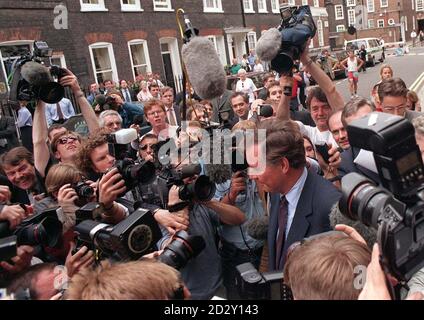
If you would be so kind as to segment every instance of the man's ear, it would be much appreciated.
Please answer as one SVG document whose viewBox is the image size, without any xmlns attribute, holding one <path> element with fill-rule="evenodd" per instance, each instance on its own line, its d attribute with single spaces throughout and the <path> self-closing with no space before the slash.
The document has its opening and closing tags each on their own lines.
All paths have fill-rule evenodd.
<svg viewBox="0 0 424 320">
<path fill-rule="evenodd" d="M 290 166 L 288 159 L 285 157 L 284 156 L 281 160 L 281 167 L 283 171 L 284 174 L 287 174 L 288 170 L 289 172 Z"/>
</svg>

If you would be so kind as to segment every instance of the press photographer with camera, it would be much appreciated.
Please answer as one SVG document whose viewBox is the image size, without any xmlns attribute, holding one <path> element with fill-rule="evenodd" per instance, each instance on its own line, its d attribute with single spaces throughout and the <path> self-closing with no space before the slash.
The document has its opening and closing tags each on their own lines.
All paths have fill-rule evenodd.
<svg viewBox="0 0 424 320">
<path fill-rule="evenodd" d="M 133 121 L 136 116 L 144 116 L 144 107 L 141 105 L 137 105 L 127 102 L 125 102 L 123 98 L 122 93 L 114 89 L 110 89 L 112 90 L 108 90 L 107 97 L 110 97 L 112 99 L 110 103 L 110 108 L 118 112 L 123 120 L 122 125 L 123 128 L 129 128 Z"/>
<path fill-rule="evenodd" d="M 222 278 L 221 263 L 216 242 L 216 228 L 222 223 L 229 225 L 241 225 L 245 220 L 245 216 L 243 212 L 236 207 L 212 199 L 215 195 L 215 191 L 214 184 L 208 183 L 207 187 L 208 189 L 207 195 L 203 194 L 206 186 L 197 188 L 192 186 L 200 184 L 199 179 L 204 176 L 197 177 L 197 174 L 192 175 L 183 179 L 185 185 L 177 187 L 175 185 L 170 188 L 167 206 L 170 211 L 179 210 L 183 212 L 188 212 L 188 227 L 187 232 L 192 236 L 201 236 L 205 243 L 204 249 L 195 257 L 186 264 L 180 271 L 184 282 L 190 291 L 193 299 L 208 299 L 212 298 L 222 283 Z M 158 243 L 158 248 L 163 249 L 172 237 L 172 233 L 166 232 L 163 237 Z M 182 160 L 182 170 L 187 164 L 187 160 Z M 181 161 L 173 159 L 173 166 Z M 181 198 L 184 194 L 185 203 Z M 180 210 L 180 206 L 186 207 Z M 206 199 L 199 199 L 204 197 L 205 195 Z M 208 273 L 208 277 L 204 276 Z"/>
</svg>

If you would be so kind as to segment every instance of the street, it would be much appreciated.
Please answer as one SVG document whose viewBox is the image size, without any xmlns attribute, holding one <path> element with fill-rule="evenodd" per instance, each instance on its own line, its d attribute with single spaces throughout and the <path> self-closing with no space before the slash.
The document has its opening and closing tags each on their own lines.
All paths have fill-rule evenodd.
<svg viewBox="0 0 424 320">
<path fill-rule="evenodd" d="M 424 71 L 424 47 L 419 47 L 417 48 L 410 48 L 410 53 L 403 56 L 398 57 L 386 54 L 386 60 L 382 63 L 391 65 L 394 72 L 394 77 L 401 77 L 409 88 L 414 82 Z M 363 97 L 370 98 L 370 93 L 373 87 L 380 79 L 380 69 L 382 64 L 378 63 L 373 67 L 367 67 L 366 73 L 362 72 L 359 73 L 358 95 Z M 350 94 L 349 92 L 347 78 L 343 79 L 335 79 L 337 89 L 343 96 L 346 102 L 350 99 Z M 390 53 L 394 51 L 389 51 Z"/>
</svg>

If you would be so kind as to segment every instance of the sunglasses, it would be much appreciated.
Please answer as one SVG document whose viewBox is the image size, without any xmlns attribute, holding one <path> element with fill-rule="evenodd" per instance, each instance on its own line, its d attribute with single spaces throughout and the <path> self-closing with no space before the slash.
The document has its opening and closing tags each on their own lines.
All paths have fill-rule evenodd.
<svg viewBox="0 0 424 320">
<path fill-rule="evenodd" d="M 157 145 L 155 144 L 147 144 L 140 147 L 140 149 L 144 151 L 147 150 L 148 147 L 153 148 Z"/>
<path fill-rule="evenodd" d="M 73 136 L 69 136 L 67 137 L 63 137 L 59 139 L 58 140 L 58 144 L 59 144 L 63 145 L 68 143 L 69 142 L 73 142 L 77 140 L 78 140 L 78 138 Z"/>
</svg>

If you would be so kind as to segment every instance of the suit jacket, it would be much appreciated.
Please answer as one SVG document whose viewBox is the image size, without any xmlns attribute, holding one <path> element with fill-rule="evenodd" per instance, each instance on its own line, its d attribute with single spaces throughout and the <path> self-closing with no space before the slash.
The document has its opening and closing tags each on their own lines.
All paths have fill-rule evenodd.
<svg viewBox="0 0 424 320">
<path fill-rule="evenodd" d="M 182 91 L 178 93 L 175 97 L 175 104 L 179 106 L 180 106 L 183 100 L 183 93 Z M 194 92 L 192 95 L 192 99 L 196 100 L 200 102 L 202 99 Z"/>
<path fill-rule="evenodd" d="M 220 123 L 219 122 L 219 112 L 224 111 L 229 111 L 230 113 L 230 119 L 234 119 L 234 114 L 231 103 L 230 98 L 232 94 L 232 91 L 228 90 L 226 90 L 223 95 L 222 97 L 218 97 L 211 100 L 211 102 L 213 110 L 212 121 Z"/>
<path fill-rule="evenodd" d="M 9 150 L 17 146 L 18 146 L 18 142 L 16 133 L 16 129 L 15 122 L 13 118 L 14 117 L 2 116 L 0 118 L 0 139 L 5 139 L 7 140 L 7 144 L 5 148 L 7 150 Z"/>
<path fill-rule="evenodd" d="M 177 122 L 177 126 L 181 126 L 181 120 L 182 114 L 181 116 L 182 108 L 180 108 L 180 106 L 175 103 L 174 102 L 173 106 L 176 117 Z M 166 122 L 168 122 L 168 118 L 166 118 Z"/>
<path fill-rule="evenodd" d="M 306 125 L 310 126 L 315 127 L 316 125 L 308 111 L 296 111 L 290 110 L 290 116 L 292 120 L 299 121 Z"/>
<path fill-rule="evenodd" d="M 378 184 L 381 184 L 380 178 L 377 174 L 370 170 L 366 168 L 354 163 L 354 160 L 360 151 L 356 148 L 352 148 L 352 147 L 341 153 L 341 161 L 340 165 L 338 169 L 338 174 L 342 177 L 349 173 L 354 172 L 358 173 L 365 176 L 369 178 Z"/>
<path fill-rule="evenodd" d="M 270 214 L 268 230 L 268 244 L 269 252 L 268 267 L 270 271 L 275 270 L 282 270 L 284 265 L 288 248 L 294 243 L 310 236 L 331 230 L 329 219 L 329 215 L 332 207 L 341 197 L 341 193 L 329 182 L 315 173 L 308 170 L 307 177 L 298 202 L 295 213 L 294 218 L 284 245 L 279 266 L 275 265 L 276 255 L 276 238 L 278 230 L 278 220 L 280 200 L 280 193 L 270 195 Z"/>
<path fill-rule="evenodd" d="M 136 92 L 131 88 L 128 88 L 131 100 L 133 100 L 130 102 L 134 101 L 138 101 Z M 124 103 L 125 101 L 125 97 L 123 89 L 121 87 L 120 91 L 123 96 L 124 94 Z"/>
</svg>

